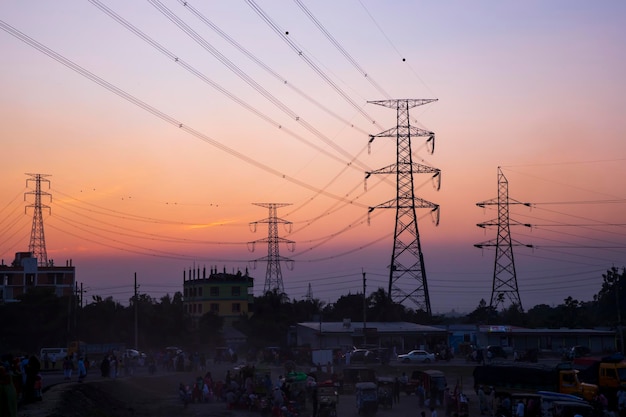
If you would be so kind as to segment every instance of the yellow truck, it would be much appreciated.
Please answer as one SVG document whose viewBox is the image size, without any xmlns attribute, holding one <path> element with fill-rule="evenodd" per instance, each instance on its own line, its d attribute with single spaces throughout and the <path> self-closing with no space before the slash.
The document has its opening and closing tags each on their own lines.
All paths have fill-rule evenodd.
<svg viewBox="0 0 626 417">
<path fill-rule="evenodd" d="M 547 391 L 575 395 L 590 401 L 598 394 L 598 385 L 582 382 L 578 378 L 579 372 L 569 363 L 564 363 L 556 366 L 509 364 L 494 364 L 478 366 L 473 371 L 474 385 L 477 390 L 480 385 L 493 387 L 498 392 L 530 392 Z"/>
<path fill-rule="evenodd" d="M 616 395 L 619 388 L 626 389 L 626 361 L 623 355 L 618 353 L 613 355 L 602 357 L 584 357 L 576 358 L 572 361 L 573 367 L 579 371 L 579 376 L 581 380 L 588 383 L 597 384 L 599 390 L 609 401 L 609 408 L 616 409 Z"/>
</svg>

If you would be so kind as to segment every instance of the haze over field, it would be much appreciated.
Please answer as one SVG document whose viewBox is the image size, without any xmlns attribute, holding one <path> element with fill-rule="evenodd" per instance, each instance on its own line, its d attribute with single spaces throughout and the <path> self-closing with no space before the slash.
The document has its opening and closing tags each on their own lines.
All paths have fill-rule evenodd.
<svg viewBox="0 0 626 417">
<path fill-rule="evenodd" d="M 419 230 L 433 312 L 472 311 L 481 299 L 490 300 L 495 256 L 493 248 L 477 249 L 472 245 L 496 238 L 496 229 L 475 226 L 498 218 L 495 206 L 480 209 L 476 203 L 498 197 L 498 166 L 508 179 L 510 198 L 533 206 L 510 206 L 510 219 L 533 227 L 511 226 L 512 239 L 534 247 L 513 247 L 519 288 L 524 309 L 540 303 L 560 304 L 568 295 L 585 302 L 598 292 L 606 269 L 626 266 L 625 202 L 626 120 L 625 33 L 626 4 L 620 1 L 447 2 L 301 1 L 136 2 L 100 0 L 84 2 L 40 1 L 0 3 L 0 47 L 5 58 L 0 70 L 0 135 L 4 156 L 0 172 L 0 257 L 10 264 L 15 252 L 28 250 L 33 215 L 25 173 L 49 174 L 51 199 L 43 197 L 47 257 L 62 265 L 71 258 L 88 301 L 94 293 L 125 302 L 132 296 L 135 271 L 142 291 L 156 297 L 182 290 L 183 271 L 196 268 L 250 271 L 257 295 L 263 291 L 266 263 L 250 261 L 267 256 L 266 240 L 267 226 L 259 222 L 254 233 L 249 224 L 268 218 L 268 210 L 252 203 L 288 203 L 277 215 L 293 226 L 279 229 L 280 237 L 295 242 L 295 247 L 280 244 L 280 255 L 295 261 L 281 266 L 285 290 L 291 298 L 304 298 L 310 282 L 314 297 L 332 303 L 339 295 L 362 291 L 362 272 L 366 272 L 368 292 L 387 286 L 395 220 L 394 209 L 367 210 L 396 197 L 395 176 L 372 175 L 364 186 L 365 173 L 396 163 L 396 144 L 393 138 L 377 138 L 368 146 L 369 137 L 396 126 L 396 111 L 367 101 L 433 97 L 439 101 L 411 109 L 411 125 L 436 133 L 434 154 L 429 153 L 423 137 L 412 138 L 413 161 L 441 169 L 441 189 L 437 191 L 429 174 L 415 174 L 416 196 L 440 206 L 440 224 L 436 226 L 431 211 L 418 208 Z"/>
</svg>

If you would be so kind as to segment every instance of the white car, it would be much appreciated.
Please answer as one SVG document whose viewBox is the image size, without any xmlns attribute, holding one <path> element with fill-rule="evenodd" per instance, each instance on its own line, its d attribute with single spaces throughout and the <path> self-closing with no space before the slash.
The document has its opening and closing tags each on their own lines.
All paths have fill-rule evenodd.
<svg viewBox="0 0 626 417">
<path fill-rule="evenodd" d="M 435 361 L 435 355 L 424 350 L 413 350 L 406 354 L 402 354 L 398 355 L 398 361 L 405 363 L 412 363 L 416 362 L 427 363 Z"/>
</svg>

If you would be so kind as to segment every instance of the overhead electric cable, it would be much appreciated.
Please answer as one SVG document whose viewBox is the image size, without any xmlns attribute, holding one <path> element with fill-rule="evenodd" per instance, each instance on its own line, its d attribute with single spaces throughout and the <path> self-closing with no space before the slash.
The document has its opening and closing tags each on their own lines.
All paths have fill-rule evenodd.
<svg viewBox="0 0 626 417">
<path fill-rule="evenodd" d="M 89 217 L 89 219 L 108 226 L 109 228 L 99 227 L 92 224 L 88 224 L 80 221 L 75 218 L 67 218 L 56 213 L 55 217 L 59 217 L 67 222 L 75 222 L 83 226 L 104 232 L 113 233 L 117 236 L 125 236 L 137 239 L 157 241 L 176 243 L 211 245 L 221 246 L 232 245 L 246 245 L 248 242 L 233 242 L 213 241 L 172 237 L 159 235 L 151 233 L 140 232 L 107 222 L 103 222 Z M 110 228 L 114 228 L 127 231 L 128 232 L 112 231 Z"/>
<path fill-rule="evenodd" d="M 215 88 L 265 120 L 276 125 L 279 128 L 283 128 L 277 122 L 273 122 L 269 117 L 265 116 L 259 111 L 253 108 L 246 103 L 231 94 L 220 86 L 210 80 L 194 68 L 187 64 L 165 48 L 110 9 L 97 0 L 90 0 L 90 2 L 133 33 L 145 41 L 172 60 Z M 344 168 L 330 181 L 321 189 L 315 195 L 322 195 L 340 176 L 344 172 L 349 168 L 354 168 L 353 163 L 363 152 L 366 147 L 350 160 L 352 161 L 346 163 L 333 155 L 319 148 L 285 128 L 284 131 L 299 139 L 320 152 L 345 164 Z M 187 33 L 188 26 L 181 21 L 170 11 L 166 7 L 161 5 L 160 11 Z M 305 205 L 311 202 L 315 197 L 306 201 Z M 192 39 L 202 38 L 196 34 Z M 354 187 L 346 196 L 350 195 L 354 189 L 359 187 Z M 329 143 L 334 146 L 334 142 L 324 140 Z M 383 181 L 387 183 L 387 179 L 383 177 Z M 152 3 L 156 7 L 158 3 Z M 294 117 L 295 113 L 290 116 Z"/>
<path fill-rule="evenodd" d="M 352 159 L 347 161 L 310 142 L 287 127 L 276 121 L 261 111 L 252 106 L 244 100 L 238 97 L 214 81 L 167 49 L 109 8 L 98 0 L 89 0 L 91 3 L 120 24 L 163 54 L 169 59 L 182 67 L 195 76 L 244 108 L 273 126 L 332 159 L 352 168 L 352 163 L 356 160 L 360 154 L 356 156 L 349 155 L 346 151 L 341 150 L 344 155 Z M 300 118 L 285 105 L 268 93 L 273 98 L 271 99 L 262 93 L 267 99 L 275 103 L 281 103 L 278 107 L 282 110 L 293 120 L 297 121 L 306 128 L 310 125 Z M 337 150 L 338 146 L 333 141 L 326 137 L 316 129 L 308 130 L 329 145 Z M 209 45 L 204 39 L 200 44 L 210 51 L 214 51 L 218 54 L 220 53 Z M 165 16 L 169 18 L 169 14 L 159 9 Z M 192 39 L 201 38 L 197 33 L 194 38 L 191 34 Z M 236 66 L 231 63 L 233 66 L 227 65 L 231 69 Z M 245 74 L 240 69 L 238 73 Z M 170 11 L 164 7 L 165 10 Z M 174 17 L 171 19 L 178 19 Z"/>
<path fill-rule="evenodd" d="M 63 219 L 58 219 L 63 223 L 86 233 L 90 236 L 94 235 L 103 239 L 111 241 L 117 244 L 129 246 L 132 248 L 123 247 L 95 240 L 90 237 L 80 236 L 70 232 L 66 229 L 57 228 L 53 223 L 48 223 L 47 226 L 66 234 L 106 247 L 122 251 L 148 256 L 173 259 L 193 261 L 218 262 L 234 262 L 245 263 L 249 260 L 207 258 L 203 257 L 180 254 L 148 248 L 115 239 L 95 233 L 90 229 L 86 229 L 76 226 L 73 221 L 67 221 Z"/>
<path fill-rule="evenodd" d="M 347 158 L 353 158 L 351 162 L 359 165 L 364 169 L 368 168 L 354 157 L 321 132 L 272 94 L 255 81 L 238 66 L 221 53 L 181 19 L 177 15 L 158 0 L 148 0 L 153 6 L 191 38 L 241 79 L 283 112 L 290 117 L 290 119 L 300 124 L 329 146 Z"/>
<path fill-rule="evenodd" d="M 339 121 L 365 135 L 369 135 L 369 133 L 355 125 L 310 96 L 283 77 L 272 68 L 240 44 L 199 11 L 191 5 L 189 1 L 183 0 L 177 0 L 200 20 L 235 48 L 254 62 L 282 84 L 288 87 L 311 103 Z"/>
<path fill-rule="evenodd" d="M 382 28 L 378 23 L 372 14 L 361 0 L 359 2 L 365 11 L 378 29 L 398 55 L 402 60 L 402 62 L 406 62 L 409 67 L 411 71 L 420 82 L 430 91 L 432 95 L 436 98 L 436 96 L 430 88 L 413 68 L 409 61 L 407 63 L 406 57 L 400 52 Z"/>
<path fill-rule="evenodd" d="M 215 147 L 251 165 L 308 190 L 315 191 L 320 191 L 316 187 L 281 172 L 233 149 L 194 129 L 187 126 L 173 117 L 142 101 L 78 65 L 11 26 L 0 19 L 0 28 L 11 35 L 55 60 L 95 83 L 166 122 Z M 328 197 L 349 203 L 349 200 L 345 198 L 323 190 L 322 194 Z M 366 205 L 352 202 L 352 204 L 365 209 Z"/>
<path fill-rule="evenodd" d="M 363 107 L 354 102 L 349 95 L 345 92 L 312 61 L 303 51 L 300 47 L 296 45 L 284 31 L 252 0 L 245 0 L 255 12 L 275 31 L 277 35 L 287 43 L 296 54 L 308 64 L 311 69 L 316 73 L 328 84 L 348 103 L 359 113 L 374 125 L 381 129 L 382 129 L 370 115 L 362 109 Z"/>
<path fill-rule="evenodd" d="M 368 80 L 368 82 L 387 99 L 391 99 L 391 96 L 371 77 L 332 35 L 324 26 L 302 2 L 301 0 L 293 0 L 313 23 L 335 47 L 353 66 L 360 73 Z"/>
</svg>

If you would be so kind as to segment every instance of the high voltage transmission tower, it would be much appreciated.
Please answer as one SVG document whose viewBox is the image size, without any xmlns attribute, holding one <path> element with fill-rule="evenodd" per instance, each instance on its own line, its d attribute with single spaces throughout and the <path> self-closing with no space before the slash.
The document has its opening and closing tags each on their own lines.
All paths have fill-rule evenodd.
<svg viewBox="0 0 626 417">
<path fill-rule="evenodd" d="M 440 169 L 413 162 L 411 143 L 411 136 L 428 137 L 426 141 L 430 154 L 434 152 L 434 133 L 410 125 L 409 109 L 435 101 L 437 99 L 395 99 L 368 102 L 397 110 L 397 126 L 376 135 L 370 135 L 369 144 L 377 137 L 395 137 L 397 144 L 397 156 L 396 163 L 374 171 L 366 172 L 366 179 L 373 174 L 395 174 L 397 186 L 396 198 L 369 208 L 369 213 L 378 208 L 396 208 L 396 218 L 388 288 L 388 296 L 392 301 L 401 303 L 407 300 L 413 301 L 418 308 L 431 315 L 431 308 L 426 275 L 417 223 L 416 208 L 430 208 L 436 215 L 436 225 L 439 221 L 439 206 L 415 196 L 413 177 L 413 173 L 430 173 L 436 181 L 436 189 L 440 188 Z"/>
<path fill-rule="evenodd" d="M 30 204 L 25 207 L 25 213 L 28 208 L 34 208 L 33 219 L 29 246 L 29 250 L 38 261 L 38 266 L 48 266 L 47 254 L 45 241 L 42 209 L 45 208 L 50 212 L 50 207 L 46 205 L 42 204 L 41 196 L 47 196 L 51 198 L 51 194 L 41 190 L 41 182 L 47 182 L 50 186 L 50 181 L 43 178 L 50 175 L 42 174 L 36 174 L 26 173 L 31 177 L 26 180 L 27 187 L 30 181 L 35 181 L 35 191 L 29 191 L 25 193 L 24 200 L 26 200 L 26 196 L 32 194 L 36 197 L 33 204 Z"/>
<path fill-rule="evenodd" d="M 489 205 L 497 205 L 498 211 L 498 218 L 484 223 L 477 224 L 478 227 L 484 228 L 490 226 L 497 226 L 497 239 L 473 245 L 479 248 L 495 246 L 496 250 L 490 306 L 496 309 L 508 299 L 512 305 L 518 306 L 520 311 L 524 311 L 518 289 L 513 250 L 513 246 L 521 246 L 532 247 L 532 245 L 526 245 L 511 239 L 510 225 L 521 225 L 531 228 L 531 224 L 525 224 L 509 219 L 509 205 L 524 205 L 530 207 L 531 203 L 525 203 L 510 199 L 508 193 L 508 181 L 498 166 L 498 198 L 477 203 L 477 206 L 484 208 Z"/>
<path fill-rule="evenodd" d="M 279 294 L 284 293 L 284 289 L 280 261 L 284 261 L 293 264 L 293 260 L 279 256 L 279 242 L 286 243 L 290 251 L 295 250 L 294 241 L 278 237 L 278 224 L 280 223 L 291 226 L 291 222 L 277 218 L 277 208 L 284 207 L 290 205 L 290 203 L 253 203 L 254 205 L 269 208 L 269 217 L 262 220 L 250 223 L 250 226 L 254 226 L 253 231 L 256 231 L 256 225 L 260 223 L 268 223 L 268 238 L 258 240 L 251 242 L 253 252 L 255 243 L 267 242 L 268 246 L 268 255 L 254 261 L 267 261 L 267 267 L 264 289 L 264 293 L 275 291 Z"/>
</svg>

